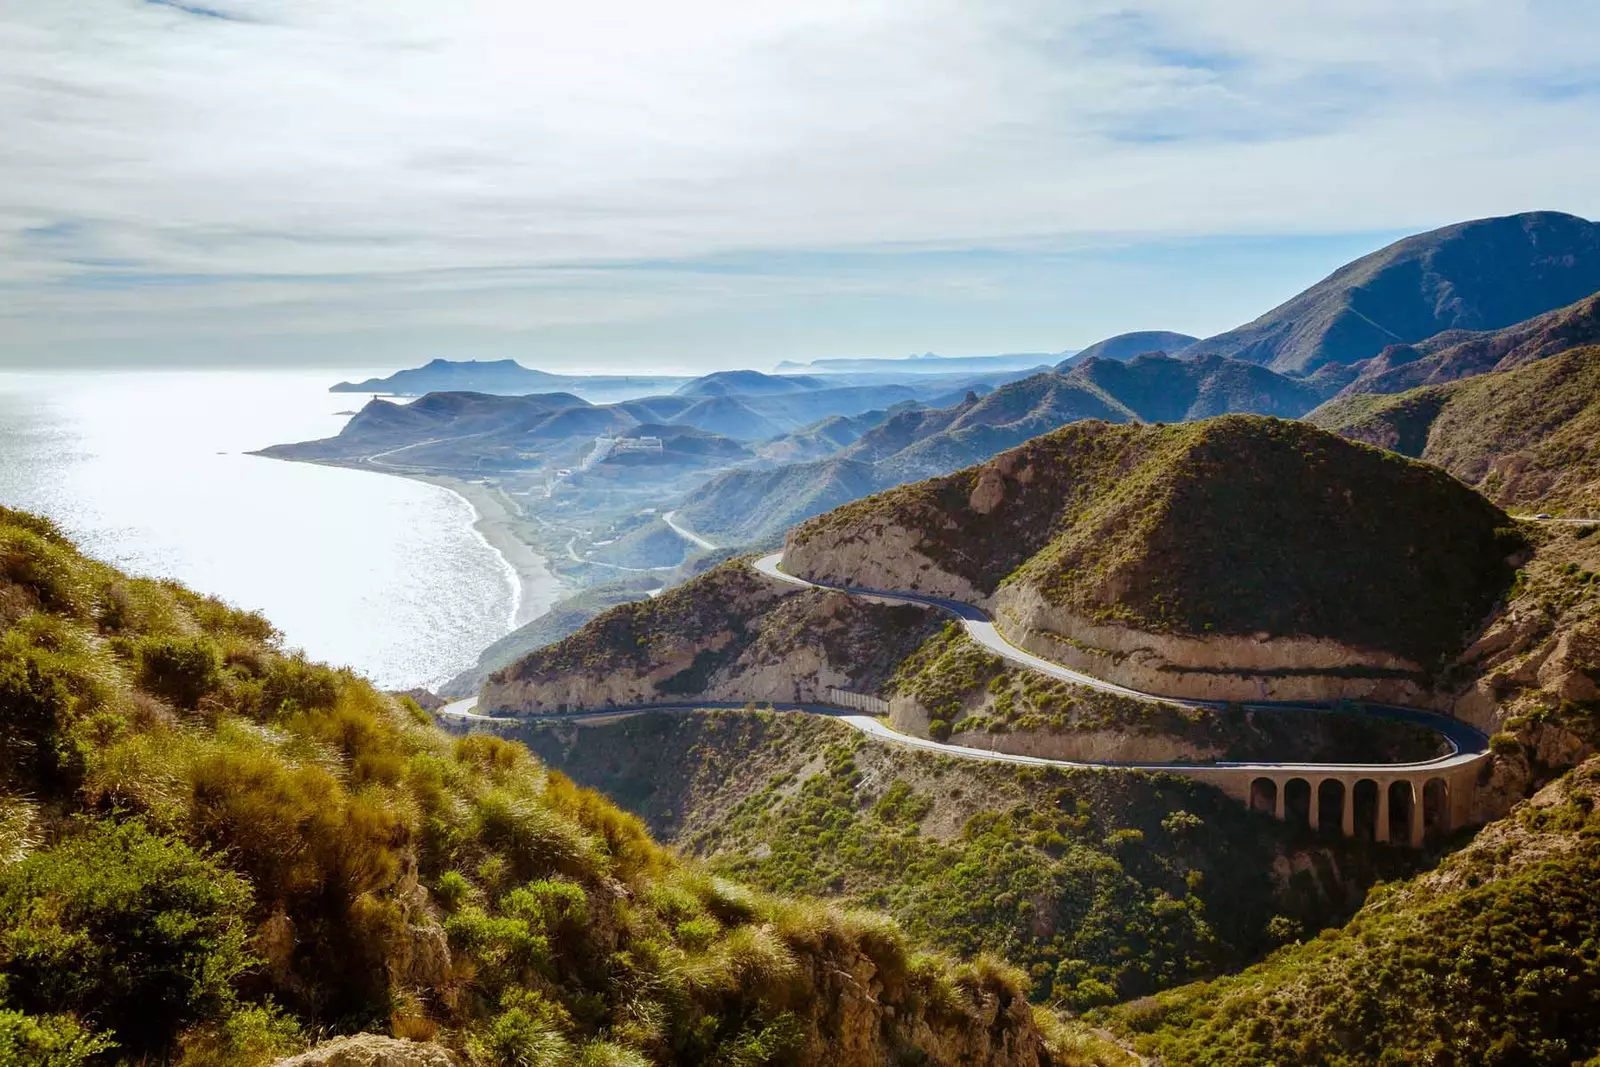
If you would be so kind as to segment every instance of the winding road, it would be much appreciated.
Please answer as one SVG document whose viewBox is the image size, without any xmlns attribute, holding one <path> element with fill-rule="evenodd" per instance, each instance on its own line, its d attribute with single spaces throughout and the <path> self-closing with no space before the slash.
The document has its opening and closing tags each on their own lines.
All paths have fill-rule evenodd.
<svg viewBox="0 0 1600 1067">
<path fill-rule="evenodd" d="M 1378 764 L 1345 763 L 1331 764 L 1267 761 L 1191 763 L 1169 762 L 1147 763 L 1088 762 L 1013 754 L 947 743 L 900 733 L 875 717 L 821 704 L 784 703 L 772 705 L 774 710 L 798 711 L 832 717 L 881 742 L 963 758 L 1005 763 L 1072 768 L 1106 768 L 1181 773 L 1193 777 L 1199 772 L 1226 771 L 1323 775 L 1440 771 L 1475 763 L 1487 750 L 1487 736 L 1461 720 L 1424 710 L 1387 705 L 1363 705 L 1364 713 L 1383 719 L 1428 727 L 1445 738 L 1452 751 L 1427 761 Z M 793 586 L 830 589 L 864 597 L 933 607 L 957 617 L 972 639 L 1004 659 L 1055 678 L 1134 699 L 1193 707 L 1219 708 L 1223 705 L 1211 702 L 1176 700 L 1122 687 L 1048 661 L 1015 646 L 1001 634 L 983 611 L 963 602 L 916 593 L 818 584 L 783 572 L 780 552 L 757 559 L 752 565 L 762 575 Z M 567 714 L 500 716 L 477 714 L 475 696 L 448 704 L 436 714 L 465 721 L 538 721 L 593 722 L 651 713 L 744 708 L 748 703 L 716 702 L 684 702 L 630 706 Z M 1262 703 L 1247 706 L 1319 713 L 1332 710 L 1325 706 Z"/>
<path fill-rule="evenodd" d="M 676 511 L 668 511 L 661 516 L 664 523 L 674 532 L 684 539 L 701 548 L 708 551 L 715 551 L 720 547 L 707 539 L 689 530 L 675 521 Z"/>
</svg>

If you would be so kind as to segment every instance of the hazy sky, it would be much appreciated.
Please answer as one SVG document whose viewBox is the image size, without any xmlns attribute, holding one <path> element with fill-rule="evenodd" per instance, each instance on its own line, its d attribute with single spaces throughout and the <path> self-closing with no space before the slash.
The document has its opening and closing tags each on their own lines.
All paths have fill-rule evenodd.
<svg viewBox="0 0 1600 1067">
<path fill-rule="evenodd" d="M 1047 0 L 559 3 L 484 0 L 0 0 L 0 364 L 270 360 L 367 365 L 510 355 L 534 365 L 704 368 L 831 356 L 1063 350 L 1130 328 L 1213 333 L 1256 315 L 1346 260 L 1404 233 L 1470 217 L 1546 208 L 1600 216 L 1600 5 L 1590 0 Z"/>
</svg>

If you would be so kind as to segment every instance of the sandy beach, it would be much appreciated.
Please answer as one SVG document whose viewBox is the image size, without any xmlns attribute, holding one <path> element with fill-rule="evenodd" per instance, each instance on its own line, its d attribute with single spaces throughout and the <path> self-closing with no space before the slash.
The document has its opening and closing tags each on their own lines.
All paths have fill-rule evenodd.
<svg viewBox="0 0 1600 1067">
<path fill-rule="evenodd" d="M 515 573 L 519 584 L 517 606 L 512 628 L 519 627 L 546 612 L 566 591 L 561 581 L 550 570 L 544 557 L 517 536 L 514 530 L 515 515 L 499 490 L 481 483 L 446 476 L 406 472 L 404 476 L 427 482 L 455 493 L 467 501 L 478 516 L 474 526 L 489 544 L 509 565 Z"/>
</svg>

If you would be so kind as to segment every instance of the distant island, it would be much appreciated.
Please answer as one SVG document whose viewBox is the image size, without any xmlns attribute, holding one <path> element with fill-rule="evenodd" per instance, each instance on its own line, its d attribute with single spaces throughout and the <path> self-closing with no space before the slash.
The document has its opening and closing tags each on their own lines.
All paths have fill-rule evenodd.
<svg viewBox="0 0 1600 1067">
<path fill-rule="evenodd" d="M 525 367 L 513 359 L 489 361 L 454 361 L 438 358 L 421 367 L 402 370 L 383 378 L 370 378 L 360 382 L 340 382 L 330 387 L 330 392 L 376 394 L 402 396 L 420 396 L 432 392 L 474 392 L 501 395 L 522 395 L 563 391 L 577 391 L 620 398 L 622 394 L 633 396 L 669 392 L 691 379 L 684 376 L 638 375 L 560 375 Z"/>
</svg>

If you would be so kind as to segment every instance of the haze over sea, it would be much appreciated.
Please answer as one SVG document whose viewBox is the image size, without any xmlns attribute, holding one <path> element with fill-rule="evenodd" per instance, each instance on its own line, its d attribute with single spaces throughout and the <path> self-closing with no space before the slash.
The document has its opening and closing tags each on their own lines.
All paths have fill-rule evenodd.
<svg viewBox="0 0 1600 1067">
<path fill-rule="evenodd" d="M 353 667 L 386 688 L 436 684 L 475 661 L 478 651 L 508 631 L 517 606 L 514 573 L 475 530 L 471 505 L 447 490 L 400 477 L 267 459 L 244 454 L 268 444 L 333 436 L 366 397 L 325 391 L 334 380 L 366 378 L 364 371 L 3 373 L 0 384 L 0 504 L 40 512 L 54 519 L 92 555 L 142 575 L 168 577 L 265 615 L 283 631 L 288 646 L 303 648 L 315 658 Z"/>
</svg>

